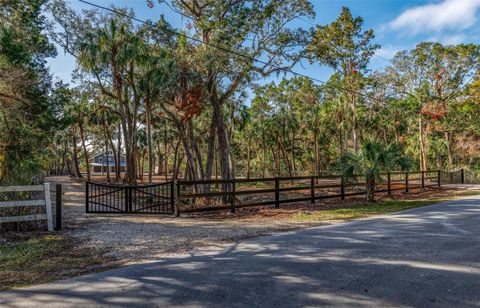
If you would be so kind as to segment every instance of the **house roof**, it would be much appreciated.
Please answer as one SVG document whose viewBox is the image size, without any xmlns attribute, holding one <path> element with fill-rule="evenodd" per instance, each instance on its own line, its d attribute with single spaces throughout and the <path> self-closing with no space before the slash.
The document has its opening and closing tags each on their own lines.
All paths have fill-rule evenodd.
<svg viewBox="0 0 480 308">
<path fill-rule="evenodd" d="M 113 167 L 116 165 L 113 163 L 112 162 L 107 165 L 107 162 L 100 163 L 96 163 L 92 162 L 89 164 L 92 166 L 103 166 L 107 167 L 108 166 Z M 126 167 L 126 165 L 127 165 L 125 161 L 121 161 L 123 162 L 120 162 L 120 166 L 122 167 Z"/>
</svg>

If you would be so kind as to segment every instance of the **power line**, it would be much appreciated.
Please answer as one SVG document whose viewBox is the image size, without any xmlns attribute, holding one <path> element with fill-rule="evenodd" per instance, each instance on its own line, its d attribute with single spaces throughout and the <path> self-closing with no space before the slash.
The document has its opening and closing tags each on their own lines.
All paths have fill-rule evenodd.
<svg viewBox="0 0 480 308">
<path fill-rule="evenodd" d="M 286 69 L 274 64 L 269 63 L 265 61 L 252 57 L 219 45 L 210 43 L 174 30 L 164 27 L 159 27 L 164 31 L 177 36 L 183 37 L 204 45 L 220 50 L 224 52 L 229 53 L 248 60 L 259 63 L 272 68 L 290 73 L 295 76 L 303 77 L 322 84 L 326 85 L 327 82 L 314 77 L 309 76 L 305 74 L 294 71 L 290 69 Z M 78 0 L 81 2 L 94 7 L 111 12 L 118 15 L 122 16 L 146 25 L 151 26 L 151 24 L 146 21 L 127 14 L 121 11 L 116 10 L 84 0 Z M 342 87 L 337 85 L 332 86 L 343 91 L 348 91 L 351 93 L 380 102 L 383 102 L 376 98 L 370 96 L 363 93 Z"/>
</svg>

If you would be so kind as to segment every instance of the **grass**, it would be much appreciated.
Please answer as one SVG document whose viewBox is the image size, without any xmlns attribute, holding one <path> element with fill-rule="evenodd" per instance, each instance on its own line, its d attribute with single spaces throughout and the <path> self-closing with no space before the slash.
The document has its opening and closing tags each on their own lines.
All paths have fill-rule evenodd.
<svg viewBox="0 0 480 308">
<path fill-rule="evenodd" d="M 8 290 L 13 288 L 26 286 L 80 275 L 109 268 L 110 259 L 103 257 L 101 253 L 97 250 L 89 248 L 80 248 L 68 238 L 64 236 L 52 235 L 45 235 L 39 237 L 22 240 L 4 244 L 0 244 L 0 290 Z"/>
<path fill-rule="evenodd" d="M 331 221 L 340 221 L 357 219 L 371 216 L 391 213 L 405 210 L 429 205 L 444 201 L 452 200 L 460 196 L 478 195 L 480 192 L 468 191 L 461 191 L 457 192 L 453 192 L 449 197 L 445 197 L 426 199 L 398 200 L 386 200 L 377 203 L 354 205 L 348 207 L 315 211 L 316 212 L 302 212 L 294 214 L 291 218 L 295 221 L 308 222 Z"/>
</svg>

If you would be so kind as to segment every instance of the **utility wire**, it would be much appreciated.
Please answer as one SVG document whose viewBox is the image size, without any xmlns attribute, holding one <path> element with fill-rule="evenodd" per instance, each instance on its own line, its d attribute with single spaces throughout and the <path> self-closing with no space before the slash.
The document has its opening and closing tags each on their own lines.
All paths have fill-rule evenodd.
<svg viewBox="0 0 480 308">
<path fill-rule="evenodd" d="M 171 34 L 189 39 L 196 42 L 222 51 L 255 62 L 259 63 L 272 68 L 290 73 L 295 76 L 303 77 L 322 84 L 326 85 L 327 82 L 314 77 L 309 76 L 305 74 L 294 71 L 290 69 L 286 69 L 281 67 L 253 57 L 241 53 L 219 45 L 206 42 L 194 37 L 185 34 L 180 32 L 169 29 L 165 27 L 161 27 L 162 30 Z M 113 13 L 130 19 L 146 25 L 151 26 L 151 24 L 144 20 L 135 17 L 120 11 L 100 5 L 84 0 L 78 0 L 81 2 L 88 5 L 104 10 L 108 11 Z M 342 87 L 337 85 L 332 86 L 343 91 L 347 91 L 354 94 L 379 102 L 384 102 L 376 98 L 360 92 Z"/>
</svg>

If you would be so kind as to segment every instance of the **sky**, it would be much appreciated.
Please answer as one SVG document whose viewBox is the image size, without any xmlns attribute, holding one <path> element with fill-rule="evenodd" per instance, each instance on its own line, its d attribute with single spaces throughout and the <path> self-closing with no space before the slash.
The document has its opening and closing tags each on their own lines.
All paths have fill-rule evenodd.
<svg viewBox="0 0 480 308">
<path fill-rule="evenodd" d="M 296 25 L 309 28 L 316 24 L 325 25 L 335 20 L 341 12 L 342 5 L 348 7 L 351 11 L 354 17 L 361 16 L 364 20 L 364 28 L 374 30 L 376 36 L 374 41 L 382 46 L 371 60 L 369 68 L 373 70 L 382 68 L 399 50 L 412 49 L 420 42 L 427 41 L 439 42 L 445 45 L 463 43 L 480 43 L 480 0 L 369 0 L 311 0 L 316 14 L 315 18 L 310 20 L 299 20 Z M 179 29 L 185 29 L 189 20 L 171 10 L 167 5 L 156 2 L 154 8 L 149 8 L 145 0 L 89 0 L 90 2 L 105 6 L 109 6 L 113 4 L 118 7 L 128 7 L 134 10 L 137 18 L 144 20 L 157 20 L 163 14 L 166 20 L 173 26 Z M 54 77 L 69 83 L 71 82 L 71 74 L 75 67 L 75 62 L 73 58 L 58 48 L 58 57 L 49 60 L 50 70 Z M 327 81 L 331 73 L 331 69 L 317 65 L 304 64 L 293 69 L 314 78 Z M 76 0 L 68 0 L 69 5 L 76 10 L 89 9 L 89 6 Z M 275 81 L 277 77 L 273 77 L 269 79 Z"/>
</svg>

